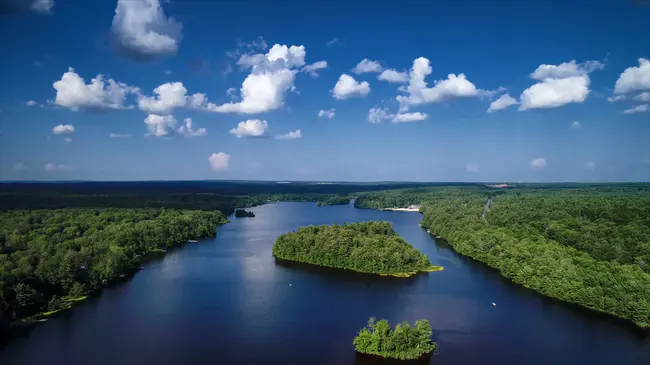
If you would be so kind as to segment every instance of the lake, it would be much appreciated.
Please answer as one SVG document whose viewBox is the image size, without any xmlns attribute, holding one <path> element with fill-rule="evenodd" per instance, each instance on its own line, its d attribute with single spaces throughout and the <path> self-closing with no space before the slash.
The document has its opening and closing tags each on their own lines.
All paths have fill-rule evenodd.
<svg viewBox="0 0 650 365">
<path fill-rule="evenodd" d="M 511 283 L 486 266 L 454 253 L 443 241 L 437 241 L 418 226 L 421 214 L 357 209 L 350 205 L 318 207 L 313 203 L 275 203 L 253 208 L 256 218 L 230 218 L 232 222 L 219 228 L 216 238 L 187 244 L 148 264 L 128 282 L 106 289 L 99 295 L 34 329 L 25 336 L 14 339 L 0 353 L 0 364 L 124 365 L 209 364 L 363 364 L 369 360 L 355 355 L 351 341 L 371 316 L 387 319 L 393 325 L 396 321 L 429 319 L 439 348 L 425 363 L 441 365 L 506 364 L 591 364 L 650 364 L 650 340 L 619 321 L 549 299 Z M 446 267 L 442 272 L 424 273 L 408 279 L 367 276 L 336 270 L 275 262 L 271 252 L 276 237 L 303 226 L 384 219 L 393 223 L 394 229 L 412 245 L 429 256 L 433 264 Z"/>
</svg>

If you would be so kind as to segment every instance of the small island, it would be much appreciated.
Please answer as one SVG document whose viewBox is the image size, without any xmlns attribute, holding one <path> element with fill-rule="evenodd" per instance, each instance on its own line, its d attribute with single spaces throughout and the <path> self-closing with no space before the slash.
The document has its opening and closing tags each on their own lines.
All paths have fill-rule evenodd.
<svg viewBox="0 0 650 365">
<path fill-rule="evenodd" d="M 397 324 L 393 330 L 386 320 L 375 321 L 375 317 L 370 317 L 367 327 L 363 328 L 353 340 L 353 344 L 357 352 L 368 355 L 373 355 L 381 357 L 402 360 L 411 360 L 418 359 L 433 352 L 436 348 L 436 343 L 431 340 L 432 332 L 432 328 L 427 320 L 417 320 L 412 328 L 408 322 Z"/>
<path fill-rule="evenodd" d="M 239 218 L 242 217 L 255 217 L 255 214 L 251 211 L 247 211 L 243 209 L 236 209 L 235 212 L 235 217 Z"/>
<path fill-rule="evenodd" d="M 330 225 L 301 227 L 297 231 L 282 235 L 277 238 L 272 250 L 275 258 L 321 266 L 351 270 L 357 272 L 398 277 L 409 277 L 423 271 L 440 271 L 442 267 L 431 265 L 429 258 L 410 245 L 394 231 L 390 223 L 383 221 L 374 221 L 337 225 Z"/>
<path fill-rule="evenodd" d="M 332 196 L 322 201 L 319 201 L 315 204 L 318 206 L 339 205 L 345 205 L 349 204 L 351 199 L 349 197 L 341 196 L 335 195 L 337 196 Z"/>
</svg>

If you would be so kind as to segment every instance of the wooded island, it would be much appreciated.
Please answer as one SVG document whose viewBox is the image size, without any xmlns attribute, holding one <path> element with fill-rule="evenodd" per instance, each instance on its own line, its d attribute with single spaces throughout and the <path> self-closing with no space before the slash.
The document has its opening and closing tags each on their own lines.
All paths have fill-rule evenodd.
<svg viewBox="0 0 650 365">
<path fill-rule="evenodd" d="M 431 265 L 429 258 L 410 245 L 395 232 L 389 222 L 381 221 L 373 221 L 338 225 L 301 227 L 297 231 L 279 236 L 273 247 L 273 255 L 277 258 L 322 266 L 351 270 L 364 273 L 378 274 L 402 277 L 409 277 L 421 271 L 437 271 L 443 268 Z"/>
<path fill-rule="evenodd" d="M 356 351 L 360 353 L 401 360 L 408 360 L 417 359 L 436 350 L 436 343 L 431 340 L 432 332 L 432 328 L 427 320 L 417 320 L 413 326 L 410 326 L 408 322 L 397 324 L 393 330 L 386 320 L 375 321 L 375 317 L 370 317 L 367 327 L 363 328 L 354 339 L 353 342 Z"/>
</svg>

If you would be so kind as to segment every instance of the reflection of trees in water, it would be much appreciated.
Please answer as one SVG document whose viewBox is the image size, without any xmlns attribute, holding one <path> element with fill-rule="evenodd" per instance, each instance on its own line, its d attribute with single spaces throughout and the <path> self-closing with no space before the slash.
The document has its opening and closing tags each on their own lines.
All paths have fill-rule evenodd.
<svg viewBox="0 0 650 365">
<path fill-rule="evenodd" d="M 418 359 L 410 360 L 399 360 L 393 359 L 383 358 L 379 356 L 363 354 L 355 352 L 355 364 L 358 365 L 424 365 L 428 365 L 431 361 L 432 353 L 426 354 Z"/>
</svg>

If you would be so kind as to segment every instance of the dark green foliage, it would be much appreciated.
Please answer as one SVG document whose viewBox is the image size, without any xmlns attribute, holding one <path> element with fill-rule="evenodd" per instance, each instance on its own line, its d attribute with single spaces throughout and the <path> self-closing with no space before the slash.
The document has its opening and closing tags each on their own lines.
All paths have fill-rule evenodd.
<svg viewBox="0 0 650 365">
<path fill-rule="evenodd" d="M 273 247 L 273 255 L 277 258 L 330 267 L 348 269 L 364 273 L 385 274 L 394 274 L 420 271 L 428 268 L 431 264 L 428 258 L 410 245 L 395 232 L 389 222 L 382 222 L 376 221 L 338 225 L 301 227 L 297 231 L 279 236 Z"/>
<path fill-rule="evenodd" d="M 350 203 L 350 199 L 349 197 L 341 196 L 335 196 L 337 195 L 329 197 L 328 198 L 322 201 L 317 202 L 317 206 L 338 205 L 346 205 Z"/>
<path fill-rule="evenodd" d="M 239 209 L 235 210 L 235 217 L 239 218 L 242 217 L 255 217 L 255 214 L 251 211 L 247 211 L 242 209 Z"/>
<path fill-rule="evenodd" d="M 163 251 L 192 239 L 215 236 L 217 225 L 227 222 L 221 212 L 169 210 L 161 209 L 62 209 L 58 210 L 14 211 L 0 213 L 0 312 L 5 311 L 12 321 L 44 311 L 53 311 L 64 307 L 68 300 L 81 297 L 131 273 L 139 267 L 143 257 L 150 253 Z"/>
<path fill-rule="evenodd" d="M 471 189 L 434 189 L 422 196 L 424 217 L 420 225 L 448 240 L 456 251 L 500 270 L 501 274 L 515 282 L 549 296 L 632 321 L 639 327 L 650 328 L 650 194 L 646 186 L 619 188 L 615 186 L 568 189 L 513 189 L 495 197 L 483 220 L 481 213 L 487 201 L 487 190 Z M 383 204 L 383 192 L 368 194 L 366 203 Z"/>
<path fill-rule="evenodd" d="M 356 351 L 361 353 L 402 360 L 418 359 L 423 355 L 428 354 L 434 351 L 436 347 L 436 343 L 431 340 L 432 332 L 431 326 L 427 320 L 417 320 L 412 328 L 407 321 L 396 325 L 393 330 L 385 319 L 376 322 L 374 316 L 368 320 L 368 325 L 360 331 L 353 341 Z"/>
</svg>

